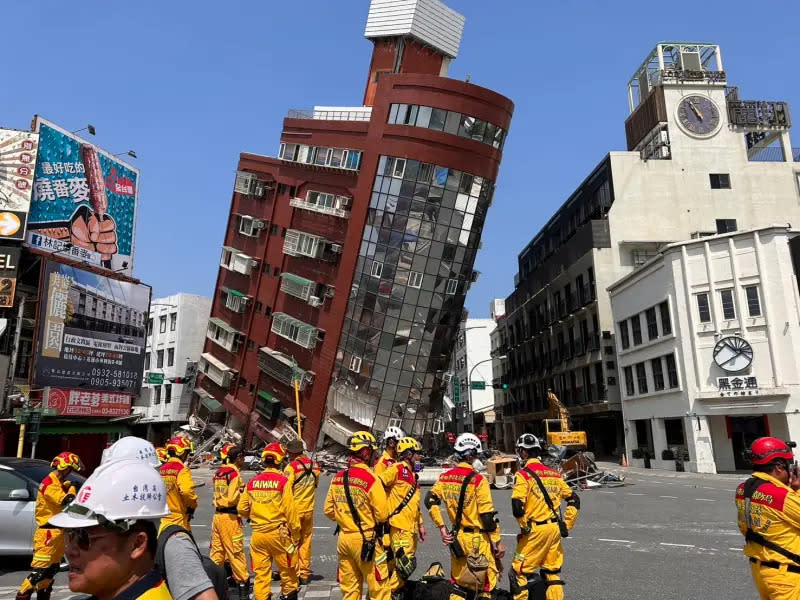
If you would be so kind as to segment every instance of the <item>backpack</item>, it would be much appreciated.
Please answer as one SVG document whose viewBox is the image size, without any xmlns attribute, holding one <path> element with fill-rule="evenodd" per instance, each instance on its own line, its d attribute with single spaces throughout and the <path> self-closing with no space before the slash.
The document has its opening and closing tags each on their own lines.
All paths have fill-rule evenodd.
<svg viewBox="0 0 800 600">
<path fill-rule="evenodd" d="M 165 550 L 166 544 L 169 538 L 178 533 L 186 533 L 198 550 L 201 560 L 202 566 L 208 577 L 219 599 L 220 600 L 229 600 L 229 595 L 226 574 L 224 568 L 216 564 L 207 556 L 201 554 L 193 537 L 190 531 L 177 525 L 170 525 L 163 530 L 158 537 L 155 561 L 156 567 L 169 588 L 169 583 L 167 576 L 165 561 Z"/>
</svg>

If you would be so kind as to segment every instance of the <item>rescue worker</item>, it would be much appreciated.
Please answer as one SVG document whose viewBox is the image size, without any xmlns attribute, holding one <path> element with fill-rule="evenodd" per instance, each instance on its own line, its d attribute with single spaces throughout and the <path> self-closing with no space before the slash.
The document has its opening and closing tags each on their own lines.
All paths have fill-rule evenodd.
<svg viewBox="0 0 800 600">
<path fill-rule="evenodd" d="M 69 587 L 72 592 L 91 594 L 93 600 L 173 600 L 167 587 L 155 567 L 157 529 L 159 520 L 169 514 L 166 489 L 163 480 L 153 468 L 141 460 L 129 458 L 109 461 L 97 468 L 78 491 L 76 499 L 60 513 L 49 520 L 49 525 L 63 530 L 69 567 Z"/>
<path fill-rule="evenodd" d="M 167 500 L 170 510 L 170 515 L 161 520 L 161 530 L 170 525 L 178 525 L 191 531 L 190 521 L 197 506 L 198 499 L 190 470 L 184 463 L 191 452 L 191 442 L 183 437 L 174 437 L 167 442 L 166 448 L 170 458 L 160 467 L 160 473 L 164 481 L 167 491 Z"/>
<path fill-rule="evenodd" d="M 156 453 L 159 460 L 162 465 L 169 459 L 169 455 L 165 447 L 156 447 Z"/>
<path fill-rule="evenodd" d="M 391 548 L 394 559 L 390 585 L 393 597 L 402 597 L 402 589 L 416 567 L 416 553 L 418 542 L 425 540 L 425 530 L 421 510 L 421 494 L 416 473 L 422 450 L 421 444 L 413 437 L 403 437 L 397 443 L 396 447 L 398 462 L 389 467 L 381 474 L 380 478 L 386 489 L 389 514 Z"/>
<path fill-rule="evenodd" d="M 240 600 L 248 600 L 250 580 L 244 549 L 244 535 L 242 521 L 236 510 L 245 486 L 239 473 L 245 459 L 241 449 L 233 444 L 226 444 L 220 449 L 219 454 L 223 464 L 213 476 L 213 499 L 215 514 L 212 523 L 210 559 L 223 568 L 226 562 L 230 565 Z"/>
<path fill-rule="evenodd" d="M 442 473 L 425 498 L 425 504 L 434 523 L 440 532 L 442 542 L 450 547 L 451 557 L 451 582 L 464 588 L 472 589 L 476 577 L 474 571 L 468 567 L 468 559 L 476 563 L 484 556 L 487 567 L 483 585 L 477 591 L 477 598 L 490 598 L 498 582 L 499 562 L 505 554 L 505 548 L 501 540 L 501 533 L 492 500 L 488 480 L 476 472 L 473 465 L 482 446 L 480 440 L 473 433 L 461 433 L 455 442 L 454 450 L 459 462 L 457 466 Z M 453 527 L 452 532 L 446 528 L 442 513 L 443 502 Z M 460 523 L 457 521 L 459 501 L 464 488 L 464 499 Z"/>
<path fill-rule="evenodd" d="M 800 480 L 792 449 L 794 445 L 772 437 L 762 437 L 752 443 L 749 454 L 753 467 L 752 477 L 738 486 L 735 497 L 739 529 L 745 536 L 744 554 L 749 558 L 752 576 L 761 598 L 765 600 L 800 600 L 800 496 L 797 492 L 800 487 Z"/>
<path fill-rule="evenodd" d="M 76 454 L 69 452 L 62 452 L 52 460 L 51 466 L 54 470 L 42 480 L 39 486 L 34 511 L 34 515 L 37 528 L 33 538 L 33 558 L 31 563 L 32 571 L 23 582 L 16 596 L 16 600 L 30 600 L 35 589 L 38 600 L 50 600 L 54 578 L 64 554 L 64 542 L 62 532 L 48 524 L 49 519 L 60 512 L 75 498 L 76 490 L 74 486 L 67 478 L 74 472 L 83 470 L 83 464 Z"/>
<path fill-rule="evenodd" d="M 360 431 L 353 434 L 348 441 L 348 467 L 333 477 L 324 505 L 324 515 L 336 522 L 339 530 L 337 545 L 338 558 L 338 579 L 344 600 L 361 600 L 364 581 L 368 588 L 367 597 L 373 600 L 387 600 L 391 597 L 388 556 L 376 528 L 388 519 L 389 514 L 386 496 L 382 483 L 373 473 L 370 467 L 375 455 L 377 444 L 375 437 L 367 431 Z"/>
<path fill-rule="evenodd" d="M 304 443 L 299 438 L 289 442 L 286 447 L 289 459 L 289 463 L 284 472 L 288 479 L 294 498 L 300 522 L 300 534 L 298 553 L 298 572 L 300 585 L 307 585 L 310 581 L 311 571 L 310 566 L 314 519 L 315 496 L 319 481 L 321 467 L 310 458 L 304 455 Z"/>
<path fill-rule="evenodd" d="M 398 427 L 394 426 L 390 426 L 386 430 L 383 437 L 385 448 L 383 453 L 374 467 L 374 475 L 379 476 L 389 467 L 397 461 L 397 456 L 396 447 L 397 443 L 401 438 L 406 437 L 404 432 Z"/>
<path fill-rule="evenodd" d="M 512 495 L 512 513 L 521 528 L 517 538 L 517 544 L 509 575 L 511 590 L 514 600 L 527 600 L 534 597 L 531 589 L 537 579 L 534 575 L 538 568 L 545 583 L 547 600 L 560 600 L 564 598 L 563 583 L 559 577 L 564 558 L 561 538 L 560 507 L 563 500 L 567 505 L 564 521 L 566 528 L 571 530 L 575 524 L 580 506 L 579 498 L 564 480 L 561 474 L 542 464 L 540 457 L 543 449 L 538 438 L 527 432 L 518 438 L 516 448 L 523 465 L 522 469 L 516 474 Z M 549 504 L 545 498 L 536 477 L 547 492 Z"/>
<path fill-rule="evenodd" d="M 276 442 L 267 445 L 261 456 L 265 469 L 248 483 L 238 503 L 238 514 L 243 518 L 250 520 L 253 532 L 250 544 L 251 559 L 255 573 L 254 600 L 267 600 L 271 597 L 270 586 L 272 579 L 272 561 L 276 563 L 280 574 L 281 600 L 296 600 L 298 595 L 297 552 L 296 542 L 299 538 L 300 524 L 289 479 L 278 469 L 285 457 L 285 447 Z"/>
</svg>

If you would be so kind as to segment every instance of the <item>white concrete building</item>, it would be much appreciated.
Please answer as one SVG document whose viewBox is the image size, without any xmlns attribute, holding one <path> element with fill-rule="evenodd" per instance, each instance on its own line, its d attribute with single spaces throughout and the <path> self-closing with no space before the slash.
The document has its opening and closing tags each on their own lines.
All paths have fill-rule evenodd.
<svg viewBox="0 0 800 600">
<path fill-rule="evenodd" d="M 134 414 L 142 415 L 137 425 L 147 425 L 147 435 L 150 439 L 158 429 L 157 437 L 163 437 L 163 430 L 168 432 L 176 425 L 186 423 L 194 386 L 169 382 L 172 378 L 183 377 L 187 372 L 187 365 L 198 363 L 203 347 L 211 306 L 211 298 L 183 293 L 178 294 L 153 300 L 147 325 L 147 341 L 144 370 L 145 380 L 139 401 L 133 409 Z M 163 383 L 159 385 L 147 384 L 147 373 L 163 374 Z"/>
<path fill-rule="evenodd" d="M 453 386 L 460 385 L 459 404 L 456 408 L 456 432 L 471 431 L 481 433 L 487 417 L 493 424 L 494 408 L 494 394 L 492 386 L 493 377 L 492 373 L 491 346 L 490 335 L 496 326 L 494 319 L 467 319 L 461 323 L 452 357 Z M 473 382 L 477 382 L 476 387 L 483 383 L 484 389 L 470 389 L 470 373 Z"/>
<path fill-rule="evenodd" d="M 644 266 L 608 287 L 615 322 L 619 372 L 628 459 L 636 448 L 648 451 L 655 467 L 674 469 L 675 460 L 663 458 L 663 450 L 670 449 L 679 458 L 687 453 L 685 470 L 708 472 L 744 470 L 743 452 L 755 438 L 770 434 L 783 439 L 800 439 L 800 299 L 795 261 L 800 257 L 800 231 L 784 226 L 773 226 L 670 244 Z"/>
<path fill-rule="evenodd" d="M 486 424 L 490 434 L 490 439 L 494 447 L 508 450 L 503 421 L 503 410 L 508 394 L 508 390 L 503 388 L 504 383 L 507 383 L 506 378 L 508 366 L 507 358 L 501 350 L 505 347 L 506 329 L 501 325 L 505 315 L 505 299 L 493 299 L 490 304 L 490 315 L 496 326 L 490 333 L 490 348 L 494 402 L 494 426 L 492 431 L 492 425 Z"/>
<path fill-rule="evenodd" d="M 539 427 L 547 409 L 546 391 L 551 387 L 571 412 L 573 429 L 588 431 L 590 448 L 600 457 L 615 453 L 624 446 L 620 393 L 613 336 L 614 325 L 607 287 L 636 269 L 669 243 L 782 222 L 799 223 L 800 149 L 792 148 L 789 135 L 791 123 L 786 103 L 739 100 L 738 89 L 729 86 L 718 45 L 667 41 L 656 46 L 628 83 L 630 114 L 625 123 L 628 150 L 610 152 L 520 253 L 514 292 L 507 298 L 505 324 L 508 332 L 509 382 L 514 396 L 503 412 L 505 422 L 516 435 L 527 429 Z"/>
</svg>

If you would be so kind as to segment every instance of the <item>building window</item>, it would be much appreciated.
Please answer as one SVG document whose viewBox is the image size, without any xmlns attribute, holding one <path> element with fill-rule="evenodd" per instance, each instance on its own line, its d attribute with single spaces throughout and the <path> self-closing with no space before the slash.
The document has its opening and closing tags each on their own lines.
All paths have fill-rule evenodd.
<svg viewBox="0 0 800 600">
<path fill-rule="evenodd" d="M 657 339 L 659 335 L 658 331 L 658 327 L 656 311 L 655 307 L 651 307 L 645 312 L 647 322 L 648 340 L 652 340 Z"/>
<path fill-rule="evenodd" d="M 667 368 L 668 382 L 670 390 L 671 389 L 679 387 L 677 370 L 674 354 L 669 354 L 665 356 Z"/>
<path fill-rule="evenodd" d="M 371 268 L 371 276 L 376 278 L 380 278 L 382 274 L 383 267 L 383 263 L 378 261 L 373 261 Z"/>
<path fill-rule="evenodd" d="M 253 217 L 245 215 L 239 215 L 239 221 L 238 230 L 240 234 L 251 237 L 254 237 L 258 235 L 258 231 L 255 227 L 255 220 Z"/>
<path fill-rule="evenodd" d="M 628 348 L 630 346 L 628 326 L 628 320 L 623 320 L 618 323 L 620 333 L 620 337 L 621 347 L 623 350 Z"/>
<path fill-rule="evenodd" d="M 145 371 L 150 369 L 151 355 L 152 354 L 148 351 L 145 352 L 144 363 L 144 369 Z"/>
<path fill-rule="evenodd" d="M 157 351 L 157 368 L 162 369 L 164 365 L 164 350 L 162 349 Z"/>
<path fill-rule="evenodd" d="M 663 369 L 661 357 L 651 360 L 651 366 L 653 375 L 654 389 L 655 391 L 659 391 L 665 389 L 665 385 Z"/>
<path fill-rule="evenodd" d="M 698 310 L 699 319 L 701 323 L 707 323 L 711 321 L 710 308 L 708 297 L 708 293 L 700 293 L 696 295 Z"/>
<path fill-rule="evenodd" d="M 174 366 L 175 350 L 174 348 L 168 348 L 167 353 L 167 366 L 170 367 Z"/>
<path fill-rule="evenodd" d="M 754 286 L 746 286 L 745 289 L 748 308 L 749 317 L 757 317 L 761 316 L 760 299 L 759 300 L 758 286 L 752 285 Z"/>
<path fill-rule="evenodd" d="M 645 362 L 635 364 L 636 370 L 636 375 L 638 390 L 639 394 L 645 394 L 648 392 Z"/>
<path fill-rule="evenodd" d="M 721 234 L 733 232 L 737 232 L 737 223 L 736 219 L 716 219 L 716 224 L 717 234 Z"/>
<path fill-rule="evenodd" d="M 633 263 L 635 267 L 641 266 L 659 254 L 658 250 L 652 249 L 638 249 L 632 251 Z"/>
<path fill-rule="evenodd" d="M 720 290 L 720 296 L 722 307 L 723 318 L 727 320 L 732 320 L 736 318 L 733 296 L 733 289 L 726 289 L 724 290 Z"/>
<path fill-rule="evenodd" d="M 659 304 L 660 320 L 661 318 L 662 335 L 670 335 L 672 331 L 671 326 L 671 319 L 669 311 L 669 305 L 667 301 L 665 301 Z"/>
<path fill-rule="evenodd" d="M 626 390 L 626 395 L 633 396 L 635 393 L 633 377 L 633 371 L 631 366 L 625 366 L 624 369 L 624 374 Z"/>
<path fill-rule="evenodd" d="M 712 189 L 731 189 L 730 175 L 728 174 L 710 174 L 710 185 Z"/>
<path fill-rule="evenodd" d="M 409 277 L 408 283 L 409 287 L 417 288 L 421 288 L 423 278 L 423 274 L 419 272 L 415 271 L 411 271 Z"/>
<path fill-rule="evenodd" d="M 161 402 L 161 387 L 160 385 L 153 388 L 152 388 L 154 392 L 154 405 L 159 405 Z"/>
<path fill-rule="evenodd" d="M 171 313 L 170 316 L 170 331 L 176 331 L 177 325 L 177 313 Z"/>
<path fill-rule="evenodd" d="M 352 356 L 350 362 L 349 369 L 355 373 L 359 373 L 361 369 L 362 358 L 358 356 Z"/>
<path fill-rule="evenodd" d="M 149 318 L 147 322 L 147 331 L 146 336 L 151 336 L 153 332 L 153 319 Z"/>
<path fill-rule="evenodd" d="M 255 308 L 256 312 L 261 313 L 263 309 L 263 305 L 260 301 L 256 301 L 255 304 Z"/>
<path fill-rule="evenodd" d="M 168 405 L 171 401 L 172 389 L 172 385 L 167 383 L 164 387 L 164 403 Z"/>
<path fill-rule="evenodd" d="M 642 336 L 640 315 L 638 314 L 630 318 L 631 325 L 632 339 L 634 346 L 642 344 Z"/>
<path fill-rule="evenodd" d="M 159 317 L 159 332 L 161 333 L 165 333 L 166 331 L 167 323 L 167 319 L 166 315 Z"/>
<path fill-rule="evenodd" d="M 455 295 L 457 291 L 458 285 L 458 279 L 449 279 L 447 283 L 445 293 L 448 295 Z"/>
</svg>

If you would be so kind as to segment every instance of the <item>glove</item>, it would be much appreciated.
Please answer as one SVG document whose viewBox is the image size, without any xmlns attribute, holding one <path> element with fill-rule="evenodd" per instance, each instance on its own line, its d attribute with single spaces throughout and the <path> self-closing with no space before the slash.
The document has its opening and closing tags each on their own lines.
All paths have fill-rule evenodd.
<svg viewBox="0 0 800 600">
<path fill-rule="evenodd" d="M 61 503 L 62 508 L 64 508 L 67 506 L 75 499 L 76 495 L 73 493 L 68 493 L 63 499 Z"/>
</svg>

